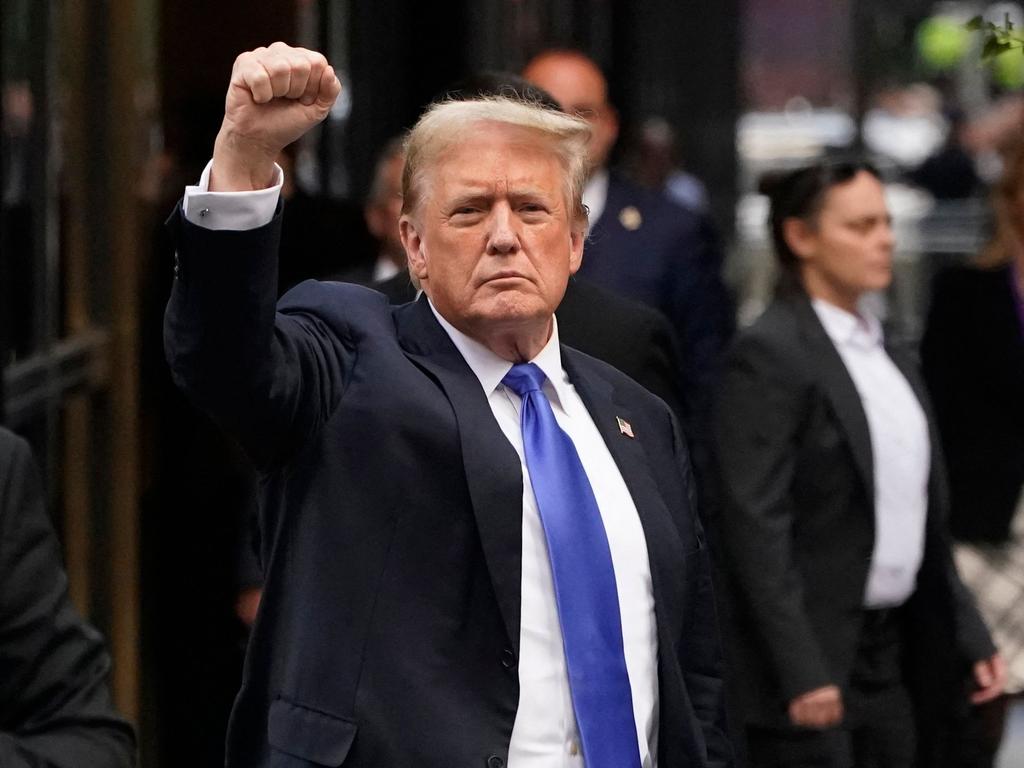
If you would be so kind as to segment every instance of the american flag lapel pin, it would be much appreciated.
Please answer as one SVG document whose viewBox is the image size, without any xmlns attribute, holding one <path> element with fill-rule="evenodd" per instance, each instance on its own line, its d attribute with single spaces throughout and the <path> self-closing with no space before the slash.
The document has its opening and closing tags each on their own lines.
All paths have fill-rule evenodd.
<svg viewBox="0 0 1024 768">
<path fill-rule="evenodd" d="M 620 434 L 624 435 L 630 438 L 635 438 L 633 430 L 629 422 L 618 416 L 615 417 L 619 428 Z"/>
</svg>

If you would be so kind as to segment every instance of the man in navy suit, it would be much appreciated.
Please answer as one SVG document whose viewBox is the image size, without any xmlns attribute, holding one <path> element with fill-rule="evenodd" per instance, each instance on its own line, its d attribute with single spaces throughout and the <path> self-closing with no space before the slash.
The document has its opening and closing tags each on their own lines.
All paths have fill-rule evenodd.
<svg viewBox="0 0 1024 768">
<path fill-rule="evenodd" d="M 684 404 L 691 429 L 699 427 L 717 362 L 734 329 L 732 300 L 721 279 L 722 255 L 714 228 L 708 218 L 674 203 L 662 194 L 638 186 L 607 167 L 609 155 L 617 139 L 619 126 L 616 110 L 608 99 L 607 82 L 597 64 L 578 51 L 552 50 L 537 55 L 522 72 L 525 78 L 551 94 L 567 113 L 582 116 L 591 125 L 588 178 L 583 198 L 591 213 L 586 259 L 578 274 L 601 286 L 659 309 L 672 321 L 680 343 L 681 378 Z"/>
<path fill-rule="evenodd" d="M 227 766 L 397 766 L 510 768 L 733 765 L 722 714 L 720 658 L 706 545 L 695 513 L 685 444 L 668 407 L 615 369 L 560 344 L 554 310 L 582 259 L 586 213 L 581 201 L 587 126 L 580 120 L 514 99 L 449 102 L 429 109 L 410 134 L 403 185 L 402 239 L 422 298 L 393 308 L 381 294 L 353 285 L 307 281 L 274 304 L 281 176 L 275 154 L 325 117 L 341 88 L 323 56 L 277 43 L 237 58 L 212 162 L 171 219 L 177 244 L 175 284 L 165 320 L 168 357 L 178 384 L 240 440 L 261 471 L 260 552 L 266 583 L 228 736 Z M 567 547 L 596 556 L 572 560 L 612 590 L 609 600 L 586 602 L 599 586 L 573 572 L 575 589 L 565 589 Z M 614 764 L 595 743 L 611 744 L 633 757 Z M 588 662 L 618 655 L 611 669 Z"/>
</svg>

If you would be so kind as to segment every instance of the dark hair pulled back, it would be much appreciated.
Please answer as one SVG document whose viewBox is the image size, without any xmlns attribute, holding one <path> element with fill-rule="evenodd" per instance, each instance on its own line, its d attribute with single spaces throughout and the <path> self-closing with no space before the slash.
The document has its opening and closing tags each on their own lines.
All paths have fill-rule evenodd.
<svg viewBox="0 0 1024 768">
<path fill-rule="evenodd" d="M 812 223 L 821 211 L 827 193 L 834 187 L 847 183 L 863 170 L 881 181 L 880 173 L 868 162 L 857 160 L 843 160 L 823 162 L 789 171 L 767 173 L 759 180 L 758 191 L 769 198 L 770 206 L 769 223 L 776 257 L 783 269 L 792 274 L 797 272 L 798 257 L 790 248 L 784 237 L 783 226 L 786 219 L 795 218 Z"/>
</svg>

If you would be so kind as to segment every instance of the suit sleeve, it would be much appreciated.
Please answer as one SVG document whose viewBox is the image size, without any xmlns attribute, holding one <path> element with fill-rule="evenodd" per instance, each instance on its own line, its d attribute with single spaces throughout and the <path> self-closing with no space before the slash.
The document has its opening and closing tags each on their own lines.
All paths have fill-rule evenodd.
<svg viewBox="0 0 1024 768">
<path fill-rule="evenodd" d="M 282 214 L 280 209 L 270 224 L 250 231 L 208 230 L 187 222 L 179 206 L 169 221 L 176 243 L 176 277 L 165 317 L 164 333 L 166 354 L 175 381 L 195 403 L 238 439 L 258 467 L 265 468 L 285 460 L 310 438 L 327 419 L 339 401 L 353 355 L 345 334 L 327 327 L 321 319 L 305 313 L 284 314 L 276 311 L 277 259 Z"/>
<path fill-rule="evenodd" d="M 971 664 L 989 658 L 995 654 L 997 650 L 988 628 L 977 609 L 972 595 L 960 579 L 951 557 L 948 564 L 954 600 L 957 649 L 961 656 Z"/>
<path fill-rule="evenodd" d="M 700 568 L 695 584 L 691 585 L 687 603 L 688 615 L 681 642 L 680 655 L 683 666 L 683 679 L 702 732 L 707 751 L 707 768 L 728 768 L 735 765 L 726 717 L 723 676 L 724 666 L 712 583 L 710 558 L 707 544 L 702 544 Z M 675 418 L 670 416 L 674 450 L 686 489 L 695 532 L 699 541 L 705 542 L 705 536 L 697 512 L 697 497 L 686 442 Z"/>
<path fill-rule="evenodd" d="M 107 680 L 111 662 L 98 633 L 83 621 L 70 602 L 56 538 L 49 522 L 38 477 L 26 443 L 7 434 L 0 434 L 0 673 L 0 765 L 9 768 L 118 768 L 135 765 L 135 743 L 132 729 L 112 708 Z"/>
<path fill-rule="evenodd" d="M 753 621 L 786 704 L 801 693 L 838 682 L 831 673 L 804 606 L 804 580 L 796 565 L 792 535 L 796 507 L 790 494 L 796 466 L 796 443 L 807 397 L 792 365 L 787 363 L 780 349 L 762 338 L 747 336 L 736 344 L 725 363 L 714 410 L 713 444 L 715 471 L 720 482 L 719 517 L 716 533 L 724 548 L 724 567 L 729 573 L 740 613 Z"/>
</svg>

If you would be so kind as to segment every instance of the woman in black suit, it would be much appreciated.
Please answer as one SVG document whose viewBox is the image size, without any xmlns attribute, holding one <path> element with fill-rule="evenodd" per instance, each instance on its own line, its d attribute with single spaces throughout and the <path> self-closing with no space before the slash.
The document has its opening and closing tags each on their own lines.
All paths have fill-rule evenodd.
<svg viewBox="0 0 1024 768">
<path fill-rule="evenodd" d="M 897 767 L 942 764 L 941 738 L 972 665 L 978 699 L 999 695 L 1003 666 L 953 567 L 944 526 L 946 494 L 922 391 L 911 364 L 885 345 L 879 321 L 859 305 L 864 294 L 885 289 L 891 280 L 892 230 L 881 183 L 874 170 L 863 164 L 828 164 L 792 172 L 770 184 L 772 235 L 784 277 L 777 300 L 755 324 L 741 333 L 728 354 L 714 409 L 714 467 L 721 497 L 715 531 L 722 545 L 723 620 L 731 646 L 731 683 L 735 719 L 745 732 L 750 766 Z"/>
<path fill-rule="evenodd" d="M 992 240 L 973 264 L 956 267 L 938 276 L 922 346 L 923 371 L 930 390 L 949 471 L 951 495 L 950 527 L 957 541 L 956 561 L 999 645 L 1008 667 L 1007 695 L 1024 692 L 1024 630 L 1019 619 L 1024 613 L 1024 513 L 1021 502 L 1024 479 L 1024 258 L 1024 144 L 1009 156 L 1002 178 L 992 192 L 997 225 Z M 976 764 L 990 765 L 1001 740 L 1008 696 L 1004 696 L 975 712 L 976 737 L 970 742 L 983 759 Z"/>
</svg>

